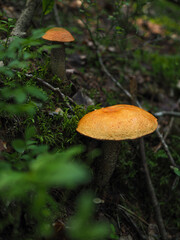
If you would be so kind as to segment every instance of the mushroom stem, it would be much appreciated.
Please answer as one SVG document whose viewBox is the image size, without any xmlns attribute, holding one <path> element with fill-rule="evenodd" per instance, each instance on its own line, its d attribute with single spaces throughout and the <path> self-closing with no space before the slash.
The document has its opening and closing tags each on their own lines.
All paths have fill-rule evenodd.
<svg viewBox="0 0 180 240">
<path fill-rule="evenodd" d="M 57 44 L 61 46 L 58 48 L 53 48 L 51 51 L 51 66 L 52 72 L 58 76 L 62 81 L 66 81 L 67 79 L 66 75 L 65 62 L 65 47 L 63 43 L 59 43 L 55 42 L 52 44 Z"/>
<path fill-rule="evenodd" d="M 102 145 L 103 151 L 103 159 L 102 159 L 99 167 L 99 171 L 97 175 L 97 184 L 100 190 L 100 191 L 107 186 L 112 175 L 114 171 L 118 157 L 120 150 L 120 142 L 118 141 L 110 141 L 106 140 L 108 141 L 103 141 Z"/>
</svg>

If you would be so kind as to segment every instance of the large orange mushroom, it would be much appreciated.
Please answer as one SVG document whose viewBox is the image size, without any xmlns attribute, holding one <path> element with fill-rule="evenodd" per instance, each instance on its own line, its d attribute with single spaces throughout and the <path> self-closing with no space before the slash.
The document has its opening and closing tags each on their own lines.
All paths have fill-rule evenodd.
<svg viewBox="0 0 180 240">
<path fill-rule="evenodd" d="M 138 107 L 131 105 L 127 105 L 121 104 L 99 109 L 91 112 L 87 114 L 79 121 L 78 126 L 76 130 L 80 133 L 86 136 L 99 140 L 103 140 L 103 151 L 104 155 L 99 172 L 97 178 L 97 184 L 100 189 L 105 188 L 108 184 L 116 165 L 120 149 L 120 140 L 135 139 L 151 133 L 156 129 L 158 124 L 156 119 L 153 115 L 146 111 Z"/>
<path fill-rule="evenodd" d="M 52 72 L 62 79 L 64 81 L 68 80 L 67 79 L 66 75 L 65 60 L 65 48 L 64 43 L 74 41 L 74 37 L 72 36 L 70 32 L 63 28 L 57 27 L 55 27 L 50 29 L 41 37 L 44 39 L 50 41 L 54 44 L 58 45 L 60 46 L 56 48 L 52 48 L 51 53 L 51 66 Z"/>
</svg>

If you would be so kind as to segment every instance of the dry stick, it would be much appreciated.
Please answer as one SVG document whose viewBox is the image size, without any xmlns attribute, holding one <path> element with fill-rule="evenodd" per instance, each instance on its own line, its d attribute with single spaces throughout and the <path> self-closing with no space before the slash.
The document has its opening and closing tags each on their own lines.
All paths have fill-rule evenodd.
<svg viewBox="0 0 180 240">
<path fill-rule="evenodd" d="M 160 111 L 162 112 L 157 112 L 153 114 L 158 117 L 165 115 L 169 115 L 175 117 L 180 117 L 180 112 L 170 111 Z"/>
<path fill-rule="evenodd" d="M 156 132 L 158 136 L 159 137 L 162 144 L 166 153 L 167 154 L 170 161 L 173 166 L 177 166 L 177 165 L 174 160 L 169 150 L 169 148 L 165 141 L 163 137 L 159 131 L 160 130 L 156 129 Z"/>
<path fill-rule="evenodd" d="M 76 103 L 69 97 L 64 95 L 59 88 L 55 88 L 50 84 L 42 79 L 38 77 L 36 77 L 37 80 L 47 87 L 55 92 L 59 93 L 59 94 L 61 98 L 66 104 L 68 108 L 69 108 L 72 113 L 74 113 L 74 112 L 70 104 L 66 101 L 66 96 L 70 102 L 74 104 Z M 26 77 L 31 78 L 34 76 L 31 74 L 25 74 Z"/>
<path fill-rule="evenodd" d="M 170 121 L 168 125 L 167 131 L 165 133 L 163 137 L 165 141 L 166 139 L 169 134 L 174 122 L 174 117 L 171 117 Z M 154 151 L 155 153 L 161 148 L 162 144 L 161 142 L 160 142 L 157 147 L 156 147 Z"/>
<path fill-rule="evenodd" d="M 141 157 L 145 173 L 146 180 L 148 185 L 149 194 L 150 194 L 153 205 L 153 206 L 155 210 L 156 217 L 159 230 L 160 233 L 163 240 L 167 240 L 167 235 L 164 224 L 162 217 L 160 208 L 155 192 L 151 179 L 146 159 L 144 143 L 143 137 L 142 139 L 141 137 L 140 141 Z"/>
<path fill-rule="evenodd" d="M 166 143 L 165 141 L 168 134 L 172 126 L 174 119 L 174 117 L 178 117 L 178 113 L 180 114 L 179 112 L 174 112 L 174 109 L 177 109 L 180 103 L 180 98 L 179 98 L 172 110 L 173 111 L 164 111 L 153 114 L 156 116 L 162 116 L 166 114 L 167 112 L 168 114 L 166 115 L 170 115 L 173 116 L 171 119 L 168 130 L 167 131 L 165 135 L 164 136 L 163 138 L 161 134 L 159 136 L 160 139 L 162 137 L 161 143 L 159 144 L 160 148 L 164 141 L 164 145 L 166 149 L 165 148 L 167 155 L 168 155 L 172 165 L 175 167 L 177 167 L 177 166 L 174 160 L 171 155 L 171 153 L 169 156 L 169 150 L 167 145 L 166 147 Z M 156 151 L 159 149 L 157 148 L 155 151 Z M 159 132 L 156 133 L 159 134 Z"/>
<path fill-rule="evenodd" d="M 165 134 L 163 138 L 163 140 L 167 140 L 166 139 L 172 127 L 174 121 L 174 117 L 172 117 L 170 121 L 170 123 L 168 129 Z M 174 187 L 174 186 L 178 180 L 179 178 L 180 177 L 176 176 L 172 185 L 172 190 Z M 170 159 L 172 166 L 170 167 L 174 166 L 172 167 L 178 167 L 176 163 L 175 163 L 173 158 L 171 159 Z M 159 149 L 160 147 L 161 149 L 162 142 L 162 140 L 155 150 L 156 153 Z"/>
<path fill-rule="evenodd" d="M 122 208 L 118 205 L 118 210 L 121 211 L 121 215 L 123 215 L 127 222 L 128 220 L 129 224 L 131 224 L 132 227 L 136 232 L 138 236 L 138 239 L 141 239 L 146 240 L 147 238 L 143 235 L 142 234 L 138 227 L 130 215 L 131 215 L 128 211 L 124 211 L 126 210 Z"/>
<path fill-rule="evenodd" d="M 120 204 L 117 205 L 118 209 L 120 209 L 124 211 L 125 211 L 132 216 L 133 216 L 143 223 L 147 226 L 148 226 L 148 224 L 144 219 L 139 216 L 134 212 Z"/>
<path fill-rule="evenodd" d="M 133 100 L 133 98 L 131 94 L 128 92 L 130 91 L 128 91 L 122 87 L 122 86 L 111 74 L 107 69 L 104 64 L 102 60 L 101 55 L 98 49 L 96 51 L 98 58 L 100 64 L 102 68 L 105 73 L 118 87 L 132 100 Z M 139 102 L 138 105 L 139 107 Z"/>
</svg>

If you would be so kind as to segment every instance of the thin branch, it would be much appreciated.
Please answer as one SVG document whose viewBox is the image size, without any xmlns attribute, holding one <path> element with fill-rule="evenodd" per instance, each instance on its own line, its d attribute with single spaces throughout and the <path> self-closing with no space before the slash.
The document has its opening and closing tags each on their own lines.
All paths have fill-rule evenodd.
<svg viewBox="0 0 180 240">
<path fill-rule="evenodd" d="M 125 211 L 132 216 L 136 217 L 136 218 L 147 226 L 148 226 L 148 223 L 142 218 L 135 213 L 129 209 L 120 204 L 118 204 L 117 207 L 121 210 Z"/>
<path fill-rule="evenodd" d="M 75 103 L 69 96 L 65 96 L 61 91 L 59 88 L 56 88 L 54 87 L 50 84 L 42 79 L 38 77 L 36 77 L 36 81 L 37 80 L 43 84 L 43 85 L 47 87 L 53 91 L 58 93 L 63 101 L 64 101 L 67 106 L 70 110 L 72 112 L 74 112 L 71 106 L 66 100 L 67 97 L 68 99 L 71 103 L 75 104 Z M 26 77 L 30 78 L 35 77 L 31 74 L 25 74 Z"/>
<path fill-rule="evenodd" d="M 166 139 L 169 134 L 174 122 L 174 117 L 171 117 L 171 118 L 166 131 L 163 137 L 164 139 L 165 141 Z M 155 153 L 161 148 L 162 144 L 161 140 L 160 142 L 157 147 L 156 147 L 154 151 Z"/>
<path fill-rule="evenodd" d="M 160 111 L 162 112 L 157 112 L 153 114 L 157 117 L 160 117 L 165 115 L 169 115 L 175 117 L 180 117 L 180 112 L 170 111 Z"/>
<path fill-rule="evenodd" d="M 152 203 L 155 211 L 156 217 L 157 222 L 160 234 L 161 234 L 162 240 L 167 240 L 167 235 L 164 224 L 162 216 L 161 211 L 156 195 L 151 179 L 147 163 L 146 158 L 145 152 L 144 141 L 142 137 L 140 140 L 141 157 L 145 173 L 145 175 L 148 187 L 149 195 L 150 193 Z"/>
<path fill-rule="evenodd" d="M 159 131 L 159 129 L 156 129 L 156 132 L 161 142 L 168 157 L 172 165 L 177 167 L 177 166 L 169 150 L 169 148 L 164 139 L 162 135 Z"/>
<path fill-rule="evenodd" d="M 123 87 L 112 75 L 107 69 L 104 64 L 101 57 L 100 51 L 97 49 L 96 51 L 100 65 L 101 65 L 102 69 L 109 78 L 122 90 L 125 94 L 126 95 L 132 100 L 133 99 L 131 94 L 130 93 L 130 92 L 123 88 Z"/>
<path fill-rule="evenodd" d="M 138 239 L 146 240 L 147 239 L 141 232 L 138 227 L 136 223 L 132 218 L 130 215 L 132 214 L 130 213 L 125 209 L 121 208 L 118 204 L 118 210 L 119 210 L 121 215 L 125 217 L 123 218 L 127 219 L 125 220 L 129 222 L 129 225 L 130 223 L 133 229 L 134 229 L 138 236 Z"/>
</svg>

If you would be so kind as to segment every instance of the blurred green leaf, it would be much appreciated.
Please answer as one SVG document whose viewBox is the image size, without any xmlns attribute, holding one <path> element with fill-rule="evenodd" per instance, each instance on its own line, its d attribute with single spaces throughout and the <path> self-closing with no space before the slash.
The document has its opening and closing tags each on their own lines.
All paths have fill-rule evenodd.
<svg viewBox="0 0 180 240">
<path fill-rule="evenodd" d="M 17 139 L 13 141 L 12 144 L 13 147 L 17 152 L 22 153 L 24 152 L 26 148 L 26 144 L 25 141 L 24 141 L 21 139 Z"/>
<path fill-rule="evenodd" d="M 46 30 L 43 29 L 35 29 L 32 31 L 32 35 L 31 39 L 37 40 L 41 39 L 42 35 L 44 35 L 44 31 Z"/>
<path fill-rule="evenodd" d="M 27 66 L 27 62 L 23 61 L 16 60 L 12 61 L 8 64 L 9 69 L 10 68 L 25 68 Z"/>
<path fill-rule="evenodd" d="M 45 92 L 42 92 L 42 90 L 35 88 L 37 87 L 30 86 L 26 86 L 28 87 L 25 87 L 26 92 L 32 96 L 33 96 L 41 100 L 46 101 L 47 100 L 47 96 Z"/>
<path fill-rule="evenodd" d="M 14 74 L 10 68 L 5 66 L 1 66 L 3 67 L 0 67 L 0 73 L 2 73 L 7 76 L 9 77 L 13 77 L 14 75 Z"/>
<path fill-rule="evenodd" d="M 52 11 L 54 4 L 54 0 L 44 0 L 42 1 L 43 11 L 44 15 L 46 15 Z"/>
<path fill-rule="evenodd" d="M 180 178 L 180 170 L 178 168 L 174 167 L 173 169 L 176 175 L 178 175 Z"/>
<path fill-rule="evenodd" d="M 29 126 L 31 127 L 27 127 L 25 131 L 25 139 L 26 141 L 32 138 L 32 136 L 33 138 L 36 133 L 36 130 L 35 126 Z"/>
<path fill-rule="evenodd" d="M 26 104 L 0 104 L 0 107 L 1 105 L 2 109 L 0 109 L 10 113 L 11 114 L 21 114 L 26 113 L 30 115 L 31 115 L 35 114 L 36 110 L 35 105 L 33 103 L 30 103 Z"/>
<path fill-rule="evenodd" d="M 0 31 L 3 31 L 8 32 L 8 29 L 4 27 L 0 26 Z"/>
<path fill-rule="evenodd" d="M 16 102 L 19 104 L 24 103 L 27 97 L 27 95 L 22 88 L 18 88 L 12 91 L 10 91 L 11 93 L 11 98 L 13 96 L 14 97 Z"/>
<path fill-rule="evenodd" d="M 80 146 L 77 146 L 65 151 L 61 153 L 55 154 L 44 153 L 39 155 L 36 159 L 30 162 L 29 166 L 29 170 L 26 172 L 19 172 L 9 169 L 0 169 L 0 195 L 6 188 L 6 197 L 14 198 L 15 197 L 23 197 L 31 191 L 44 191 L 45 195 L 47 190 L 51 187 L 55 187 L 60 186 L 73 188 L 82 183 L 89 181 L 90 177 L 89 173 L 87 169 L 83 164 L 77 163 L 73 160 L 77 154 L 79 154 L 84 149 Z M 17 139 L 12 142 L 12 146 L 17 152 L 22 153 L 26 150 L 26 144 L 22 139 Z"/>
<path fill-rule="evenodd" d="M 79 183 L 88 181 L 90 177 L 84 165 L 76 163 L 77 162 L 72 162 L 72 158 L 76 155 L 83 151 L 81 146 L 77 146 L 72 148 L 71 148 L 61 153 L 57 153 L 52 155 L 47 153 L 39 156 L 36 160 L 31 163 L 30 168 L 32 171 L 37 173 L 37 177 L 36 182 L 37 180 L 38 182 L 39 176 L 41 176 L 40 181 L 49 186 L 54 185 L 59 185 L 70 187 L 74 187 Z"/>
<path fill-rule="evenodd" d="M 69 232 L 68 232 L 71 238 L 75 240 L 82 240 L 86 239 L 91 240 L 102 240 L 106 238 L 110 233 L 110 229 L 108 225 L 106 223 L 100 222 L 96 222 L 93 218 L 94 211 L 93 196 L 91 193 L 84 193 L 79 199 L 77 205 L 77 211 L 75 215 L 71 218 L 69 222 L 70 228 Z"/>
</svg>

